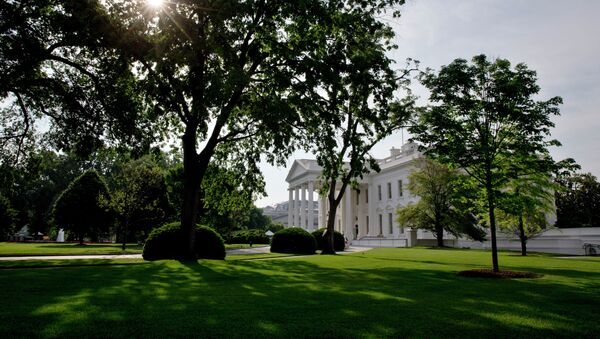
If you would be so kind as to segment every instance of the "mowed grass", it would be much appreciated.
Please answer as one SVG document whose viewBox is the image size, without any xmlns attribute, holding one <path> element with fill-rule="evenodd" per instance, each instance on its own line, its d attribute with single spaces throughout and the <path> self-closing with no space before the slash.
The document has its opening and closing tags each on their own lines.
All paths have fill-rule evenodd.
<svg viewBox="0 0 600 339">
<path fill-rule="evenodd" d="M 456 271 L 490 266 L 490 252 L 470 250 L 437 250 L 418 248 L 414 249 L 375 249 L 368 252 L 348 255 L 298 257 L 263 260 L 234 260 L 216 261 L 202 260 L 197 262 L 120 260 L 102 261 L 102 265 L 35 268 L 0 268 L 0 332 L 5 337 L 174 337 L 375 337 L 597 337 L 600 330 L 600 258 L 564 259 L 540 254 L 524 258 L 511 253 L 500 253 L 501 268 L 541 273 L 543 278 L 518 280 L 457 277 Z"/>
<path fill-rule="evenodd" d="M 131 254 L 142 253 L 143 245 L 135 244 L 126 244 L 126 251 L 122 251 L 122 244 L 104 243 L 87 243 L 83 245 L 76 243 L 32 243 L 10 242 L 0 242 L 0 256 L 24 256 L 69 255 L 97 255 L 120 254 Z"/>
</svg>

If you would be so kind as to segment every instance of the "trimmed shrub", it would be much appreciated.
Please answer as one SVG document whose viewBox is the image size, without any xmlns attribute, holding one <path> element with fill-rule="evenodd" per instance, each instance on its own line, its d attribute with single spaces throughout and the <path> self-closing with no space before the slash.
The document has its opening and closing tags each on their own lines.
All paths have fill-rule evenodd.
<svg viewBox="0 0 600 339">
<path fill-rule="evenodd" d="M 271 244 L 271 252 L 278 253 L 307 254 L 314 254 L 317 246 L 315 238 L 307 231 L 296 227 L 292 227 L 281 230 L 274 234 Z"/>
<path fill-rule="evenodd" d="M 196 251 L 198 258 L 207 259 L 214 259 L 223 260 L 226 255 L 225 249 L 224 242 L 221 236 L 214 230 L 206 226 L 198 225 L 196 227 L 196 241 L 195 245 Z"/>
<path fill-rule="evenodd" d="M 181 231 L 181 226 L 179 222 L 174 222 L 162 226 L 153 230 L 149 235 L 145 243 L 143 251 L 143 259 L 148 260 L 173 259 L 180 259 L 185 257 L 185 246 L 182 246 L 184 237 Z M 197 258 L 208 259 L 224 259 L 226 254 L 223 240 L 220 235 L 209 227 L 196 225 L 196 241 L 195 248 Z"/>
<path fill-rule="evenodd" d="M 338 231 L 334 231 L 334 250 L 337 252 L 344 251 L 345 247 L 345 239 L 343 235 L 339 232 Z M 317 243 L 317 249 L 323 250 L 323 234 L 325 230 L 325 228 L 321 228 L 316 230 L 311 233 L 315 239 Z"/>
</svg>

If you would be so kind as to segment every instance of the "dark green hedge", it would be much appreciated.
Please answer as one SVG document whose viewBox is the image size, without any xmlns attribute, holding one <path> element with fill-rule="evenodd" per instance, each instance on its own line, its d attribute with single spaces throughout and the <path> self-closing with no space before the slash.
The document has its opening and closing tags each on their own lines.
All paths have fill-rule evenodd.
<svg viewBox="0 0 600 339">
<path fill-rule="evenodd" d="M 149 235 L 145 243 L 143 251 L 143 259 L 148 260 L 173 259 L 180 259 L 185 257 L 185 247 L 180 222 L 174 222 L 162 226 L 152 231 Z M 216 259 L 223 260 L 226 254 L 223 240 L 220 235 L 210 228 L 205 226 L 196 225 L 196 242 L 195 246 L 197 258 L 206 259 Z"/>
<path fill-rule="evenodd" d="M 227 242 L 231 244 L 245 244 L 250 243 L 251 240 L 253 244 L 269 244 L 270 238 L 265 235 L 265 231 L 260 229 L 254 229 L 252 230 L 246 230 L 233 232 L 228 238 Z"/>
<path fill-rule="evenodd" d="M 334 231 L 334 250 L 337 252 L 344 251 L 345 247 L 345 239 L 343 235 L 339 232 L 338 231 Z M 312 232 L 313 237 L 314 237 L 317 242 L 317 249 L 323 250 L 323 234 L 325 230 L 325 228 L 321 228 Z"/>
<path fill-rule="evenodd" d="M 271 244 L 271 252 L 280 253 L 305 254 L 314 254 L 316 250 L 316 240 L 308 231 L 293 226 L 292 228 L 286 228 L 274 234 Z"/>
</svg>

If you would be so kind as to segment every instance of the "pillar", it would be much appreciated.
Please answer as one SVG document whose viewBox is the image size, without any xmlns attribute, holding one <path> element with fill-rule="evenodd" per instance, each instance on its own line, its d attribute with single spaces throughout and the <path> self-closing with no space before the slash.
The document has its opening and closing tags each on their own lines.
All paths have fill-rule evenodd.
<svg viewBox="0 0 600 339">
<path fill-rule="evenodd" d="M 318 196 L 318 223 L 317 227 L 321 227 L 321 228 L 326 226 L 326 224 L 324 221 L 326 213 L 324 198 L 323 196 L 319 195 Z"/>
<path fill-rule="evenodd" d="M 377 219 L 376 208 L 377 204 L 375 199 L 376 197 L 376 193 L 374 188 L 375 186 L 370 184 L 368 185 L 369 189 L 369 193 L 368 191 L 369 197 L 368 207 L 369 223 L 369 231 L 367 235 L 371 236 L 379 234 L 375 231 L 378 226 L 377 225 L 378 220 Z"/>
<path fill-rule="evenodd" d="M 288 207 L 288 227 L 291 227 L 293 223 L 293 191 L 291 187 L 289 187 L 288 190 L 289 194 Z"/>
<path fill-rule="evenodd" d="M 308 186 L 308 225 L 307 229 L 310 231 L 314 230 L 314 199 L 313 201 L 314 193 L 314 185 L 313 181 L 309 181 Z"/>
<path fill-rule="evenodd" d="M 352 235 L 354 227 L 354 221 L 352 217 L 352 209 L 351 188 L 347 187 L 344 193 L 344 218 L 343 233 L 348 240 L 353 239 Z"/>
<path fill-rule="evenodd" d="M 306 220 L 307 220 L 306 215 L 307 210 L 306 201 L 306 187 L 302 184 L 301 191 L 301 202 L 300 209 L 301 207 L 300 222 L 300 227 L 304 229 L 307 229 Z"/>
<path fill-rule="evenodd" d="M 299 227 L 300 225 L 300 188 L 298 185 L 295 189 L 295 197 L 294 210 L 295 214 L 294 219 L 294 226 Z"/>
</svg>

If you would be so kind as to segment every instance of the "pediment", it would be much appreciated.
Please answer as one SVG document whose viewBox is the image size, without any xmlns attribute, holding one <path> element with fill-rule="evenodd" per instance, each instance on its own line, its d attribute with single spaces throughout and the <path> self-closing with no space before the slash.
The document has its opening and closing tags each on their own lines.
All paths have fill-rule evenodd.
<svg viewBox="0 0 600 339">
<path fill-rule="evenodd" d="M 320 173 L 321 169 L 317 164 L 316 160 L 303 159 L 295 160 L 286 177 L 286 182 L 290 183 L 296 179 L 309 174 L 316 174 Z"/>
</svg>

